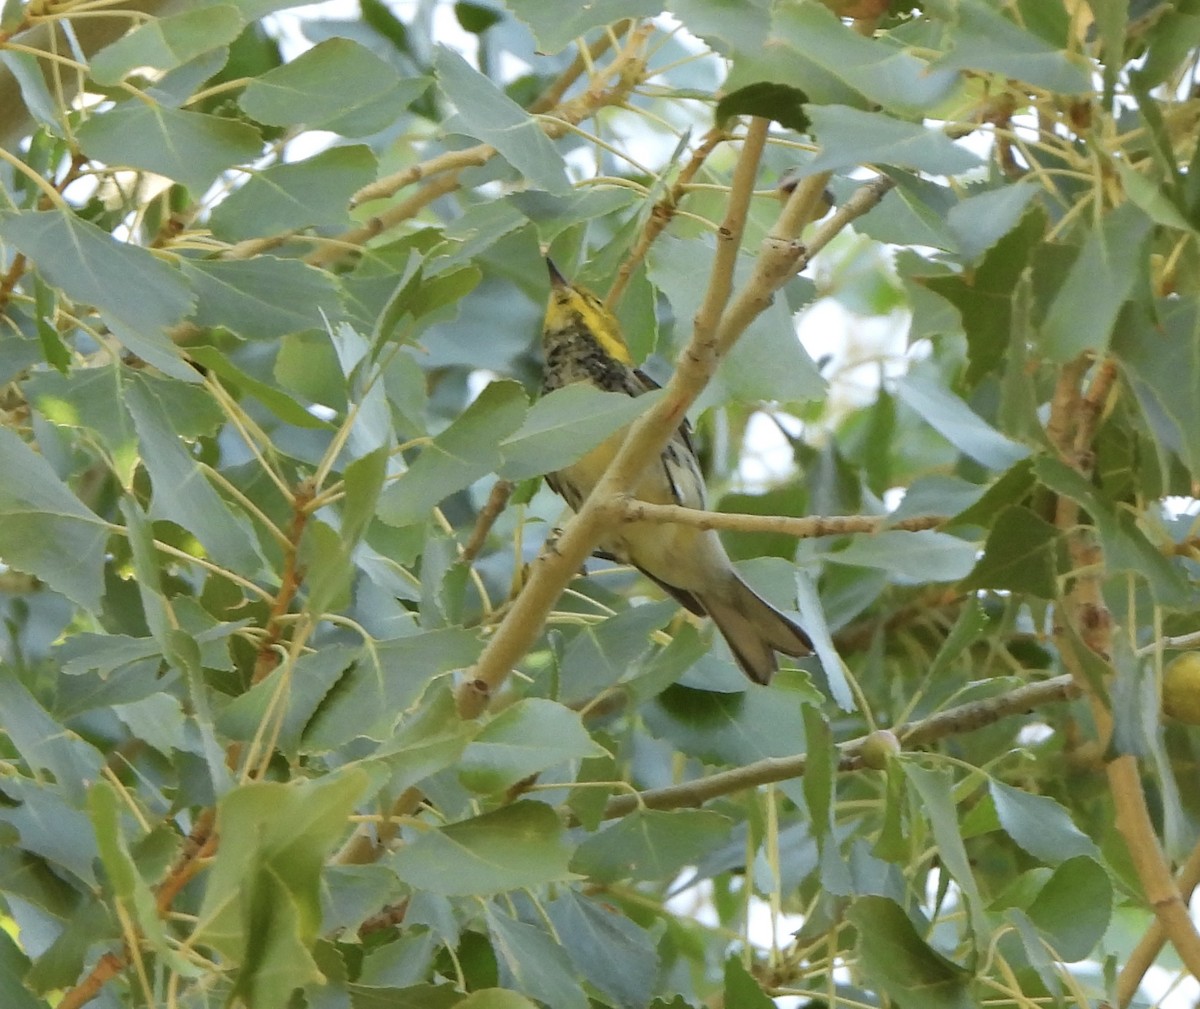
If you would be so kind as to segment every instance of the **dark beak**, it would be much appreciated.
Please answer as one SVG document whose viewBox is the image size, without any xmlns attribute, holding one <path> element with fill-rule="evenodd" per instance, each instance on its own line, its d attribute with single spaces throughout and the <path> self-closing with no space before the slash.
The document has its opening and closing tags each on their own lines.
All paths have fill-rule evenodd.
<svg viewBox="0 0 1200 1009">
<path fill-rule="evenodd" d="M 550 259 L 546 258 L 546 263 L 551 283 L 553 288 L 560 288 L 569 286 L 569 283 Z"/>
</svg>

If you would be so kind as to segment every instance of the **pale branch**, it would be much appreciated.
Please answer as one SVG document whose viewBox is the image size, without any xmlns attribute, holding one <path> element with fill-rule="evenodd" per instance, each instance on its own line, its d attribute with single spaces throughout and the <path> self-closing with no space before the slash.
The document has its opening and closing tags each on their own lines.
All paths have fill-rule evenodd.
<svg viewBox="0 0 1200 1009">
<path fill-rule="evenodd" d="M 893 731 L 905 749 L 926 745 L 946 737 L 976 730 L 1013 715 L 1027 713 L 1039 707 L 1072 699 L 1082 693 L 1069 674 L 1061 676 L 1020 687 L 1000 696 L 965 703 L 903 725 Z M 712 799 L 767 784 L 803 776 L 807 768 L 807 753 L 793 756 L 769 758 L 690 782 L 613 797 L 605 807 L 603 818 L 612 819 L 626 815 L 639 808 L 669 809 L 699 806 Z M 864 736 L 837 745 L 837 765 L 839 772 L 863 769 Z"/>
<path fill-rule="evenodd" d="M 1185 966 L 1194 976 L 1200 977 L 1200 937 L 1188 911 L 1188 906 L 1172 873 L 1150 815 L 1136 757 L 1126 754 L 1108 762 L 1106 769 L 1116 808 L 1116 825 L 1124 840 L 1147 901 L 1163 930 Z"/>
<path fill-rule="evenodd" d="M 460 559 L 465 563 L 472 563 L 481 551 L 492 527 L 506 507 L 514 489 L 513 483 L 507 480 L 498 480 L 493 486 L 488 499 L 477 518 L 475 526 L 467 542 L 463 548 Z"/>
<path fill-rule="evenodd" d="M 1116 996 L 1119 1009 L 1126 1009 L 1132 1001 L 1138 990 L 1142 979 L 1156 961 L 1167 938 L 1167 933 L 1161 921 L 1155 918 L 1125 962 L 1116 978 Z M 1190 902 L 1193 893 L 1200 884 L 1200 842 L 1193 849 L 1177 874 L 1176 883 L 1184 904 Z"/>
<path fill-rule="evenodd" d="M 663 523 L 691 526 L 706 530 L 732 530 L 744 532 L 775 533 L 801 538 L 875 533 L 886 530 L 918 531 L 936 528 L 949 520 L 946 516 L 922 516 L 893 520 L 886 516 L 810 516 L 804 517 L 704 511 L 673 505 L 658 505 L 623 496 L 619 501 L 621 521 Z"/>
<path fill-rule="evenodd" d="M 361 252 L 360 248 L 373 238 L 410 219 L 435 200 L 460 188 L 459 173 L 453 172 L 433 178 L 425 185 L 405 199 L 372 217 L 363 225 L 342 234 L 332 241 L 326 242 L 305 257 L 303 261 L 314 266 L 329 266 L 347 255 Z M 484 158 L 478 164 L 486 163 Z"/>
</svg>

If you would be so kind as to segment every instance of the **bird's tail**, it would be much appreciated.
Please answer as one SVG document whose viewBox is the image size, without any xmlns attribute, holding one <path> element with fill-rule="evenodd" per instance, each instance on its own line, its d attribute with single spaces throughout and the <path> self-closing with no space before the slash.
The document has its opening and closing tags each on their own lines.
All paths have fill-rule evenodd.
<svg viewBox="0 0 1200 1009">
<path fill-rule="evenodd" d="M 740 578 L 734 577 L 721 595 L 707 594 L 700 600 L 704 608 L 723 636 L 740 667 L 752 681 L 762 684 L 768 683 L 778 667 L 776 652 L 798 658 L 812 653 L 812 643 L 807 633 L 794 622 L 761 597 Z"/>
</svg>

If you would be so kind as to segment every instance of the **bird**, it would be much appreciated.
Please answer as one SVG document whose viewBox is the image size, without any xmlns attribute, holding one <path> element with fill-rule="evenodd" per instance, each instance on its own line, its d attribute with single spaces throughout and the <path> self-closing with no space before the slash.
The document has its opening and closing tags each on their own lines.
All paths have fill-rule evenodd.
<svg viewBox="0 0 1200 1009">
<path fill-rule="evenodd" d="M 767 684 L 778 669 L 778 654 L 801 658 L 812 653 L 812 640 L 800 626 L 756 593 L 738 574 L 716 532 L 688 525 L 630 521 L 605 536 L 595 554 L 636 568 L 694 614 L 709 617 L 724 638 L 739 667 L 753 683 Z M 634 365 L 618 321 L 594 292 L 570 283 L 548 258 L 551 289 L 542 332 L 543 370 L 542 395 L 574 383 L 586 382 L 600 389 L 636 397 L 660 387 Z M 673 433 L 657 461 L 646 470 L 631 489 L 632 497 L 653 504 L 671 504 L 698 510 L 706 509 L 706 487 L 692 441 L 690 424 L 685 420 Z M 618 452 L 628 429 L 621 429 L 584 454 L 580 459 L 546 476 L 547 484 L 577 512 Z"/>
</svg>

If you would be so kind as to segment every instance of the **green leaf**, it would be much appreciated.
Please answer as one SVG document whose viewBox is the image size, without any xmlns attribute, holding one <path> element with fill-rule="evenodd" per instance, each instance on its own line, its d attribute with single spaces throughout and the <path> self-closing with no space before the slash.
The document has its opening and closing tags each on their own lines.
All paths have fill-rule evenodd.
<svg viewBox="0 0 1200 1009">
<path fill-rule="evenodd" d="M 939 14 L 945 11 L 954 24 L 951 51 L 934 66 L 990 71 L 1054 92 L 1068 95 L 1091 92 L 1092 85 L 1089 69 L 1068 58 L 1065 52 L 1015 24 L 981 0 L 939 0 L 935 7 Z"/>
<path fill-rule="evenodd" d="M 248 374 L 233 363 L 225 352 L 215 346 L 190 346 L 187 352 L 189 357 L 222 379 L 224 384 L 236 393 L 244 392 L 258 400 L 281 420 L 296 427 L 328 430 L 332 428 L 331 423 L 316 416 L 284 391 L 259 380 Z"/>
<path fill-rule="evenodd" d="M 622 393 L 603 391 L 587 383 L 577 382 L 552 391 L 538 399 L 529 411 L 520 429 L 499 445 L 504 459 L 498 476 L 515 481 L 560 469 L 576 460 L 650 408 L 662 393 L 654 390 L 636 398 Z"/>
<path fill-rule="evenodd" d="M 501 381 L 490 384 L 450 427 L 437 436 L 422 452 L 406 473 L 382 494 L 378 514 L 384 522 L 398 526 L 424 520 L 431 509 L 451 494 L 498 470 L 502 458 L 500 444 L 517 430 L 526 416 L 527 401 L 522 387 L 514 382 Z"/>
<path fill-rule="evenodd" d="M 1200 478 L 1200 425 L 1195 423 L 1195 406 L 1200 400 L 1200 301 L 1193 295 L 1161 303 L 1157 322 L 1147 318 L 1129 319 L 1128 324 L 1119 326 L 1114 336 L 1113 350 L 1119 358 L 1147 421 L 1163 447 L 1177 454 L 1195 478 Z"/>
<path fill-rule="evenodd" d="M 418 699 L 432 678 L 453 669 L 466 668 L 475 661 L 482 646 L 474 632 L 461 628 L 446 628 L 410 635 L 378 643 L 373 651 L 365 652 L 359 662 L 349 669 L 305 732 L 305 747 L 317 750 L 332 750 L 359 736 L 382 740 L 388 737 L 402 713 Z"/>
<path fill-rule="evenodd" d="M 901 1009 L 972 1009 L 979 1004 L 970 992 L 968 972 L 936 951 L 921 937 L 904 911 L 893 901 L 881 896 L 864 896 L 856 900 L 846 916 L 858 931 L 858 953 L 869 976 Z"/>
<path fill-rule="evenodd" d="M 18 753 L 30 771 L 40 777 L 45 771 L 58 783 L 68 799 L 79 806 L 83 805 L 87 784 L 100 778 L 105 757 L 89 743 L 72 733 L 66 732 L 48 713 L 17 676 L 9 674 L 0 676 L 0 726 L 4 731 L 7 743 Z"/>
<path fill-rule="evenodd" d="M 674 0 L 670 8 L 690 32 L 705 41 L 722 55 L 729 55 L 734 51 L 753 52 L 766 46 L 771 25 L 771 9 L 774 5 L 764 0 Z"/>
<path fill-rule="evenodd" d="M 579 974 L 623 1009 L 638 1009 L 651 1001 L 659 968 L 656 944 L 652 936 L 628 918 L 564 887 L 546 909 L 562 944 Z"/>
<path fill-rule="evenodd" d="M 293 757 L 298 751 L 301 735 L 319 707 L 343 674 L 362 654 L 362 648 L 349 645 L 326 645 L 321 650 L 300 656 L 290 668 L 281 665 L 269 675 L 232 700 L 218 715 L 216 725 L 221 734 L 233 740 L 250 742 L 265 720 L 275 720 L 279 723 L 278 744 L 281 751 Z M 282 716 L 279 711 L 281 692 L 285 697 Z"/>
<path fill-rule="evenodd" d="M 202 327 L 225 327 L 248 340 L 275 340 L 291 333 L 324 327 L 327 319 L 341 314 L 336 285 L 329 273 L 306 265 L 298 260 L 258 256 L 250 260 L 230 261 L 215 260 L 183 261 L 183 271 L 198 296 L 193 322 Z"/>
<path fill-rule="evenodd" d="M 394 68 L 364 46 L 347 38 L 331 38 L 322 42 L 285 64 L 262 75 L 248 85 L 238 101 L 246 113 L 259 122 L 275 126 L 303 126 L 309 129 L 324 129 L 346 136 L 363 136 L 376 132 L 395 121 L 397 112 L 421 95 L 429 85 L 429 80 L 420 77 L 402 81 Z"/>
<path fill-rule="evenodd" d="M 444 683 L 424 693 L 422 705 L 393 732 L 388 739 L 372 756 L 369 763 L 378 762 L 388 769 L 391 775 L 387 784 L 393 793 L 399 793 L 458 761 L 476 729 L 459 716 L 450 683 Z"/>
<path fill-rule="evenodd" d="M 474 2 L 470 0 L 460 0 L 454 4 L 455 15 L 458 22 L 464 30 L 473 34 L 481 35 L 489 29 L 504 20 L 504 15 L 483 4 Z"/>
<path fill-rule="evenodd" d="M 348 818 L 367 784 L 367 775 L 360 769 L 343 769 L 317 781 L 257 782 L 239 786 L 223 796 L 218 805 L 216 828 L 221 842 L 207 882 L 194 939 L 218 951 L 227 962 L 240 968 L 234 990 L 242 992 L 247 1003 L 266 1009 L 285 1009 L 294 986 L 323 979 L 308 949 L 316 940 L 321 920 L 319 893 L 321 869 L 334 846 L 348 831 Z"/>
<path fill-rule="evenodd" d="M 663 0 L 595 0 L 585 5 L 576 6 L 547 5 L 541 0 L 507 0 L 506 5 L 514 15 L 529 26 L 537 40 L 539 51 L 550 54 L 557 53 L 577 37 L 582 36 L 592 29 L 628 18 L 639 19 L 653 17 L 663 11 Z"/>
<path fill-rule="evenodd" d="M 1057 598 L 1057 549 L 1059 530 L 1026 507 L 1010 506 L 1002 511 L 989 531 L 983 555 L 961 585 L 964 590 L 990 589 L 1029 593 L 1044 599 Z"/>
<path fill-rule="evenodd" d="M 761 82 L 741 87 L 722 96 L 718 102 L 714 117 L 717 123 L 724 124 L 731 118 L 743 115 L 755 116 L 776 121 L 785 128 L 803 133 L 808 131 L 811 122 L 803 107 L 810 101 L 805 92 L 785 84 Z"/>
<path fill-rule="evenodd" d="M 950 69 L 940 69 L 917 57 L 908 48 L 853 33 L 826 7 L 818 3 L 803 3 L 777 7 L 773 24 L 773 42 L 789 46 L 803 58 L 869 99 L 871 103 L 905 114 L 926 110 L 950 99 L 960 86 L 960 74 Z"/>
<path fill-rule="evenodd" d="M 21 849 L 45 859 L 56 872 L 67 872 L 92 889 L 98 886 L 94 867 L 98 854 L 91 823 L 74 798 L 57 785 L 41 785 L 23 776 L 7 776 L 0 785 L 0 823 L 14 827 L 19 836 Z M 5 831 L 8 843 L 12 843 L 12 831 Z M 83 782 L 73 782 L 77 790 Z"/>
<path fill-rule="evenodd" d="M 806 807 L 811 818 L 811 832 L 819 847 L 823 849 L 827 838 L 831 835 L 834 824 L 833 817 L 835 794 L 834 782 L 838 764 L 838 758 L 833 733 L 829 721 L 817 706 L 806 706 L 804 710 L 807 763 L 801 784 Z"/>
<path fill-rule="evenodd" d="M 482 896 L 574 878 L 567 868 L 570 852 L 560 821 L 552 809 L 540 802 L 520 801 L 495 811 L 424 833 L 394 853 L 388 863 L 403 880 L 418 888 L 446 896 Z"/>
<path fill-rule="evenodd" d="M 819 171 L 849 168 L 866 163 L 886 165 L 939 175 L 953 175 L 980 166 L 980 158 L 942 133 L 917 123 L 904 122 L 881 113 L 863 111 L 844 105 L 809 105 L 808 110 L 812 123 L 812 132 L 820 144 L 820 154 L 803 169 L 806 176 Z"/>
<path fill-rule="evenodd" d="M 118 339 L 136 338 L 130 349 L 177 377 L 190 372 L 163 331 L 178 322 L 191 307 L 192 295 L 180 274 L 147 250 L 116 241 L 110 234 L 74 215 L 57 211 L 4 212 L 0 212 L 0 235 L 33 261 L 46 280 L 82 306 L 95 306 L 115 328 Z"/>
<path fill-rule="evenodd" d="M 589 1004 L 564 948 L 544 929 L 519 921 L 501 911 L 491 902 L 484 906 L 488 928 L 500 971 L 500 980 L 506 987 L 515 988 L 544 1004 L 559 1009 L 586 1009 Z"/>
<path fill-rule="evenodd" d="M 928 821 L 942 864 L 961 889 L 972 929 L 980 942 L 988 933 L 982 911 L 982 902 L 972 867 L 961 835 L 949 771 L 931 770 L 912 762 L 904 761 L 901 765 L 917 800 L 916 804 Z"/>
<path fill-rule="evenodd" d="M 1052 798 L 1029 793 L 990 778 L 988 786 L 999 820 L 1005 832 L 1025 850 L 1038 859 L 1049 864 L 1057 864 L 1077 856 L 1085 855 L 1098 859 L 1099 853 L 1093 841 L 1074 825 L 1067 810 Z"/>
<path fill-rule="evenodd" d="M 93 81 L 106 85 L 116 84 L 134 69 L 145 66 L 164 71 L 179 67 L 196 57 L 233 42 L 245 27 L 241 13 L 233 6 L 222 4 L 207 4 L 200 9 L 165 17 L 151 18 L 131 32 L 96 53 L 88 68 Z"/>
<path fill-rule="evenodd" d="M 344 865 L 335 863 L 326 867 L 322 879 L 323 915 L 320 933 L 356 932 L 366 920 L 379 912 L 380 908 L 404 897 L 404 889 L 393 872 L 385 866 L 375 864 L 357 865 Z M 365 977 L 372 961 L 368 958 L 364 963 L 364 983 L 368 983 Z M 428 933 L 422 933 L 419 942 L 429 941 Z M 406 946 L 410 952 L 417 942 Z M 417 963 L 418 970 L 425 965 Z M 395 984 L 413 983 L 406 981 Z"/>
<path fill-rule="evenodd" d="M 226 169 L 255 160 L 262 152 L 262 140 L 257 130 L 249 124 L 215 116 L 136 101 L 130 101 L 109 111 L 94 115 L 81 125 L 76 134 L 81 147 L 88 156 L 114 167 L 126 166 L 151 171 L 187 185 L 199 197 Z"/>
<path fill-rule="evenodd" d="M 900 583 L 915 584 L 942 581 L 956 581 L 972 570 L 977 552 L 976 544 L 945 533 L 928 530 L 914 532 L 887 530 L 869 536 L 855 537 L 846 549 L 829 552 L 826 556 L 830 562 L 885 570 Z"/>
<path fill-rule="evenodd" d="M 536 1005 L 515 992 L 499 988 L 489 988 L 475 991 L 458 1002 L 454 1003 L 454 1009 L 537 1009 Z"/>
<path fill-rule="evenodd" d="M 566 805 L 585 829 L 590 832 L 598 828 L 603 819 L 603 812 L 608 800 L 615 788 L 614 782 L 619 778 L 616 758 L 612 755 L 618 748 L 614 741 L 605 736 L 601 736 L 602 745 L 607 749 L 602 756 L 585 759 L 581 762 Z"/>
<path fill-rule="evenodd" d="M 747 970 L 738 956 L 731 955 L 726 958 L 724 972 L 724 1005 L 729 1006 L 736 1006 L 740 1009 L 775 1009 L 776 1003 L 765 993 L 757 980 Z"/>
<path fill-rule="evenodd" d="M 785 403 L 801 403 L 822 398 L 827 393 L 827 385 L 814 362 L 795 335 L 793 312 L 784 297 L 776 297 L 757 317 L 730 351 L 706 393 L 705 402 L 716 393 L 726 401 L 743 402 L 759 400 L 773 400 Z M 694 290 L 700 290 L 693 275 L 690 283 Z"/>
<path fill-rule="evenodd" d="M 120 822 L 120 801 L 115 790 L 106 780 L 94 782 L 88 792 L 88 810 L 94 827 L 99 855 L 115 896 L 133 915 L 144 937 L 150 941 L 158 955 L 163 956 L 172 969 L 180 971 L 186 976 L 196 976 L 200 971 L 170 947 L 152 891 L 139 872 L 123 833 Z"/>
<path fill-rule="evenodd" d="M 590 623 L 580 629 L 567 646 L 559 664 L 559 699 L 565 703 L 572 704 L 594 697 L 605 688 L 619 681 L 636 668 L 637 660 L 650 649 L 650 634 L 666 625 L 676 611 L 674 602 L 661 602 L 631 607 L 597 623 Z"/>
<path fill-rule="evenodd" d="M 652 735 L 666 740 L 683 753 L 711 763 L 741 765 L 770 757 L 791 756 L 804 750 L 803 706 L 811 700 L 805 695 L 775 687 L 769 690 L 752 687 L 741 693 L 720 693 L 695 689 L 677 684 L 662 692 L 644 711 L 647 727 Z"/>
<path fill-rule="evenodd" d="M 1068 962 L 1076 962 L 1089 957 L 1106 932 L 1112 912 L 1113 887 L 1108 874 L 1092 857 L 1079 855 L 1060 864 L 1027 910 L 1029 917 L 1050 944 L 1056 955 Z"/>
<path fill-rule="evenodd" d="M 958 244 L 958 251 L 965 262 L 974 262 L 985 252 L 992 248 L 1018 225 L 1030 203 L 1040 191 L 1040 187 L 1023 180 L 1016 183 L 967 197 L 953 206 L 947 216 L 947 223 Z M 979 277 L 973 280 L 978 285 Z"/>
<path fill-rule="evenodd" d="M 1130 200 L 1144 211 L 1147 216 L 1156 223 L 1168 227 L 1195 233 L 1197 229 L 1173 200 L 1171 190 L 1163 180 L 1153 181 L 1123 160 L 1113 160 L 1123 187 Z"/>
<path fill-rule="evenodd" d="M 20 91 L 20 97 L 35 121 L 47 130 L 48 135 L 59 137 L 65 134 L 61 124 L 62 114 L 48 87 L 42 64 L 33 52 L 19 52 L 8 49 L 0 52 L 0 63 L 10 72 Z M 19 30 L 21 16 L 13 19 L 13 30 Z M 9 0 L 5 9 L 12 3 L 17 3 L 18 11 L 24 6 L 16 0 Z"/>
<path fill-rule="evenodd" d="M 541 698 L 526 698 L 508 707 L 485 725 L 480 733 L 468 746 L 459 766 L 459 773 L 464 785 L 473 791 L 486 794 L 496 793 L 557 764 L 601 755 L 604 751 L 591 740 L 578 714 L 560 704 Z"/>
<path fill-rule="evenodd" d="M 672 879 L 688 865 L 692 865 L 728 840 L 731 823 L 727 817 L 707 810 L 680 810 L 670 811 L 639 809 L 582 842 L 571 861 L 571 869 L 597 883 L 614 883 L 621 880 L 640 881 Z"/>
<path fill-rule="evenodd" d="M 47 463 L 7 428 L 0 428 L 0 471 L 13 476 L 0 481 L 0 554 L 7 565 L 38 577 L 89 612 L 97 612 L 100 607 L 108 528 L 105 522 L 83 505 L 59 479 Z"/>
<path fill-rule="evenodd" d="M 120 500 L 121 513 L 125 520 L 127 539 L 132 557 L 132 564 L 145 620 L 155 640 L 159 643 L 165 657 L 171 658 L 173 624 L 166 596 L 163 590 L 161 571 L 156 557 L 150 525 L 136 499 L 129 497 Z"/>
<path fill-rule="evenodd" d="M 961 399 L 954 395 L 944 386 L 924 376 L 910 373 L 895 382 L 895 395 L 959 450 L 984 465 L 995 470 L 1004 470 L 1028 455 L 1028 449 L 1006 437 L 971 410 Z"/>
<path fill-rule="evenodd" d="M 434 61 L 440 87 L 457 109 L 459 118 L 450 126 L 493 146 L 529 183 L 552 194 L 565 195 L 571 191 L 561 156 L 535 120 L 485 76 L 475 69 L 455 50 L 441 45 L 435 54 Z"/>
<path fill-rule="evenodd" d="M 700 408 L 715 403 L 764 399 L 795 403 L 825 395 L 826 383 L 796 337 L 792 311 L 784 298 L 778 297 L 760 314 L 732 349 L 703 395 Z M 692 319 L 700 307 L 705 287 L 696 278 L 707 276 L 712 267 L 712 250 L 704 243 L 673 238 L 665 233 L 652 247 L 649 258 L 649 277 L 655 287 L 668 297 L 676 319 Z M 737 279 L 745 279 L 740 271 Z"/>
<path fill-rule="evenodd" d="M 14 939 L 6 930 L 0 930 L 0 1002 L 8 1009 L 45 1009 L 46 1003 L 32 994 L 23 982 L 30 969 L 30 961 Z"/>
<path fill-rule="evenodd" d="M 218 237 L 230 241 L 277 234 L 315 227 L 344 227 L 350 223 L 349 202 L 354 193 L 376 177 L 377 161 L 370 148 L 363 145 L 345 145 L 326 150 L 302 161 L 280 164 L 252 174 L 247 182 L 217 205 L 210 218 L 210 227 Z"/>
<path fill-rule="evenodd" d="M 1026 459 L 1020 461 L 987 486 L 979 500 L 954 516 L 950 525 L 975 525 L 987 527 L 992 525 L 999 514 L 1007 507 L 1026 501 L 1036 486 L 1031 460 Z"/>
<path fill-rule="evenodd" d="M 28 399 L 42 415 L 57 426 L 76 428 L 90 433 L 103 449 L 108 460 L 123 486 L 128 486 L 137 463 L 136 435 L 123 402 L 127 374 L 124 368 L 116 363 L 101 367 L 76 369 L 65 375 L 51 372 L 42 372 L 31 375 L 24 385 Z"/>
<path fill-rule="evenodd" d="M 249 524 L 217 494 L 196 459 L 190 454 L 174 431 L 167 405 L 147 383 L 135 381 L 128 387 L 126 402 L 138 434 L 143 463 L 150 476 L 154 492 L 151 504 L 151 518 L 174 522 L 195 536 L 216 563 L 244 574 L 257 574 L 264 565 Z"/>
<path fill-rule="evenodd" d="M 1109 212 L 1097 229 L 1092 230 L 1050 306 L 1042 326 L 1040 344 L 1053 361 L 1068 362 L 1087 350 L 1102 353 L 1107 350 L 1120 310 L 1140 283 L 1145 283 L 1148 266 L 1146 248 L 1153 226 L 1149 217 L 1132 202 L 1126 202 Z"/>
</svg>

